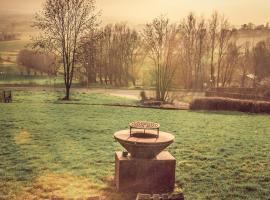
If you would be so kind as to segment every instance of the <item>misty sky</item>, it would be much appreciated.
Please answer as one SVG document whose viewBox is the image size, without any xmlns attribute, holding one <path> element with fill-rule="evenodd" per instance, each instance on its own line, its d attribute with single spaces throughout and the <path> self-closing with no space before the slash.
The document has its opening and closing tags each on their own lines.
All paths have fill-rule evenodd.
<svg viewBox="0 0 270 200">
<path fill-rule="evenodd" d="M 166 14 L 171 20 L 178 20 L 184 17 L 191 11 L 198 15 L 208 16 L 214 9 L 226 15 L 234 25 L 238 25 L 249 22 L 253 22 L 257 24 L 264 24 L 268 21 L 270 21 L 270 0 L 97 0 L 97 7 L 103 11 L 102 14 L 105 19 L 108 19 L 120 21 L 128 21 L 138 23 L 144 23 L 161 14 Z M 41 7 L 43 0 L 0 0 L 0 12 L 25 13 L 33 13 Z"/>
</svg>

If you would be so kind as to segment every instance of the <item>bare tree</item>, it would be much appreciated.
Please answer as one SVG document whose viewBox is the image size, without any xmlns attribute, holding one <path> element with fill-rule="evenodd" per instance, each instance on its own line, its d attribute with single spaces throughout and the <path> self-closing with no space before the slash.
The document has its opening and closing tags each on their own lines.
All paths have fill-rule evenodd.
<svg viewBox="0 0 270 200">
<path fill-rule="evenodd" d="M 206 55 L 208 49 L 207 40 L 207 31 L 205 22 L 204 18 L 201 18 L 197 25 L 196 34 L 195 53 L 195 61 L 194 80 L 194 84 L 193 84 L 195 89 L 203 89 L 203 84 L 205 76 L 205 71 L 206 71 L 203 67 L 204 61 L 203 63 L 203 59 Z"/>
<path fill-rule="evenodd" d="M 159 100 L 164 101 L 167 99 L 169 90 L 171 86 L 174 75 L 180 59 L 179 52 L 179 44 L 178 40 L 179 34 L 179 28 L 175 25 L 169 24 L 169 20 L 163 16 L 154 19 L 151 23 L 147 24 L 143 32 L 143 37 L 146 50 L 148 53 L 149 58 L 153 61 L 155 74 L 156 86 L 156 99 Z"/>
<path fill-rule="evenodd" d="M 80 54 L 79 56 L 87 74 L 87 77 L 91 77 L 91 80 L 95 81 L 98 79 L 101 84 L 114 84 L 118 86 L 127 86 L 131 80 L 135 86 L 138 72 L 137 64 L 141 62 L 143 53 L 142 55 L 141 51 L 140 44 L 141 39 L 137 31 L 129 27 L 124 23 L 118 23 L 114 25 L 109 24 L 105 26 L 105 27 L 95 31 L 95 34 L 93 31 L 87 34 L 84 38 L 82 42 Z"/>
<path fill-rule="evenodd" d="M 239 46 L 236 45 L 236 42 L 230 42 L 228 46 L 226 56 L 225 54 L 224 62 L 221 68 L 220 76 L 222 87 L 225 87 L 230 85 L 232 81 L 234 73 L 235 73 L 236 69 L 237 66 L 239 62 L 240 50 Z"/>
<path fill-rule="evenodd" d="M 76 63 L 76 56 L 80 39 L 85 33 L 88 29 L 93 29 L 96 24 L 97 15 L 95 12 L 95 0 L 46 0 L 43 7 L 42 11 L 35 16 L 36 20 L 34 26 L 40 29 L 43 33 L 40 38 L 36 41 L 34 46 L 48 49 L 56 54 L 62 58 L 63 69 L 64 73 L 64 79 L 66 91 L 66 94 L 63 100 L 70 100 L 70 89 L 72 84 L 74 71 Z"/>
<path fill-rule="evenodd" d="M 214 87 L 215 85 L 216 80 L 215 79 L 215 65 L 214 63 L 215 51 L 217 44 L 217 38 L 219 22 L 219 16 L 217 12 L 214 12 L 211 17 L 211 18 L 209 22 L 209 26 L 210 44 L 210 55 L 211 59 L 210 64 L 210 81 L 211 87 Z"/>
<path fill-rule="evenodd" d="M 184 87 L 188 89 L 202 89 L 206 71 L 204 68 L 206 62 L 205 62 L 208 50 L 207 39 L 207 29 L 204 17 L 198 18 L 193 14 L 191 12 L 187 17 L 187 18 L 182 21 L 181 26 L 181 38 L 180 42 L 182 46 L 181 51 L 181 71 Z"/>
<path fill-rule="evenodd" d="M 98 46 L 101 35 L 100 31 L 94 30 L 92 30 L 84 36 L 80 42 L 80 47 L 78 51 L 78 59 L 82 65 L 81 71 L 82 75 L 86 77 L 87 87 L 89 87 L 89 83 L 96 83 L 97 75 L 97 60 L 96 58 L 98 53 L 98 49 L 97 46 Z"/>
<path fill-rule="evenodd" d="M 249 71 L 250 71 L 252 64 L 252 57 L 250 47 L 251 46 L 249 42 L 245 42 L 243 49 L 243 51 L 244 51 L 242 55 L 240 55 L 239 60 L 239 65 L 241 76 L 240 85 L 241 87 L 245 87 L 246 79 L 247 76 Z"/>
<path fill-rule="evenodd" d="M 188 18 L 184 19 L 181 25 L 182 41 L 182 47 L 183 45 L 182 54 L 182 60 L 184 65 L 182 67 L 185 88 L 192 88 L 193 84 L 193 77 L 192 75 L 194 71 L 195 67 L 195 58 L 196 32 L 196 18 L 193 13 L 191 13 L 186 17 Z"/>
<path fill-rule="evenodd" d="M 31 69 L 38 72 L 45 73 L 49 76 L 56 76 L 58 64 L 57 59 L 53 54 L 35 51 L 33 51 L 28 49 L 24 49 L 20 51 L 17 57 L 17 64 L 21 65 L 27 68 L 28 72 Z"/>
<path fill-rule="evenodd" d="M 228 20 L 223 17 L 221 20 L 220 26 L 220 30 L 218 34 L 218 48 L 217 65 L 217 72 L 216 87 L 219 87 L 220 81 L 221 71 L 222 63 L 228 47 L 228 45 L 232 35 L 232 30 L 231 32 L 230 27 L 228 21 Z"/>
<path fill-rule="evenodd" d="M 138 65 L 142 64 L 143 61 L 145 57 L 145 55 L 142 51 L 141 44 L 141 39 L 137 31 L 135 30 L 130 30 L 126 36 L 125 45 L 125 64 L 128 77 L 132 82 L 133 86 L 136 86 L 136 81 L 138 77 L 139 70 L 139 66 Z"/>
<path fill-rule="evenodd" d="M 270 40 L 266 40 L 266 41 L 259 41 L 253 49 L 253 69 L 254 77 L 254 82 L 253 86 L 256 87 L 259 82 L 270 75 L 270 67 L 269 69 L 270 61 Z"/>
</svg>

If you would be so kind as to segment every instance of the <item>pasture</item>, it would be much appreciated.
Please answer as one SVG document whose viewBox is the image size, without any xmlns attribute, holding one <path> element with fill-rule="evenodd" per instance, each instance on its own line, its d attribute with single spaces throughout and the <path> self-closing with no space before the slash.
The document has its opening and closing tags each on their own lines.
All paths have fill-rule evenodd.
<svg viewBox="0 0 270 200">
<path fill-rule="evenodd" d="M 15 91 L 13 104 L 0 104 L 0 199 L 47 199 L 53 197 L 76 198 L 86 198 L 90 196 L 99 195 L 105 196 L 107 200 L 118 199 L 133 200 L 135 195 L 117 193 L 113 184 L 114 166 L 114 151 L 123 149 L 113 140 L 113 133 L 119 130 L 128 128 L 128 122 L 135 120 L 146 120 L 159 122 L 162 130 L 170 132 L 175 135 L 175 143 L 168 149 L 177 160 L 176 173 L 176 190 L 183 190 L 187 200 L 210 199 L 269 199 L 270 189 L 270 119 L 268 115 L 252 115 L 235 112 L 207 112 L 175 111 L 151 109 L 106 106 L 100 105 L 113 103 L 130 104 L 135 104 L 137 101 L 103 94 L 83 93 L 73 93 L 73 101 L 66 103 L 56 100 L 64 95 L 60 92 L 30 92 Z"/>
</svg>

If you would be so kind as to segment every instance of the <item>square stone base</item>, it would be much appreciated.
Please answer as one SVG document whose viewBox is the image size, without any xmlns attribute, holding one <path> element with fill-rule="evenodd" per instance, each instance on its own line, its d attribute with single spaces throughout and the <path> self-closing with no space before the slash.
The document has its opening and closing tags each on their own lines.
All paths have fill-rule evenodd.
<svg viewBox="0 0 270 200">
<path fill-rule="evenodd" d="M 175 173 L 176 161 L 174 157 L 167 151 L 163 151 L 153 159 L 139 159 L 131 158 L 130 156 L 126 157 L 122 157 L 122 152 L 115 152 L 115 180 L 117 189 L 120 191 L 140 192 L 153 193 L 170 192 L 174 190 L 175 180 Z"/>
</svg>

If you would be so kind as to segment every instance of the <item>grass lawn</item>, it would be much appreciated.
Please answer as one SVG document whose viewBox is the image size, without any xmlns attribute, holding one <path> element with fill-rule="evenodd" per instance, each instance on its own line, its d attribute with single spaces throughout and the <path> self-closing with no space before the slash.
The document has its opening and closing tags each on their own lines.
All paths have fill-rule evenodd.
<svg viewBox="0 0 270 200">
<path fill-rule="evenodd" d="M 1 41 L 0 44 L 0 52 L 9 52 L 18 51 L 25 48 L 29 43 L 31 41 L 27 40 L 16 40 L 12 41 Z"/>
<path fill-rule="evenodd" d="M 5 60 L 4 62 L 0 62 L 0 72 L 4 72 L 10 74 L 20 74 L 21 71 L 25 71 L 24 67 L 20 66 L 18 66 L 16 62 L 19 51 L 25 48 L 26 48 L 27 44 L 29 44 L 29 40 L 16 40 L 12 41 L 0 41 L 0 57 Z M 2 79 L 0 76 L 0 80 Z"/>
<path fill-rule="evenodd" d="M 94 106 L 89 104 L 116 103 L 135 103 L 131 100 L 98 94 L 87 94 L 81 93 L 75 94 L 73 98 L 81 100 L 70 104 L 58 104 L 55 100 L 64 94 L 48 92 L 15 92 L 13 104 L 0 104 L 0 199 L 47 199 L 53 196 L 59 197 L 72 198 L 86 197 L 98 194 L 105 196 L 109 199 L 135 200 L 134 196 L 127 194 L 118 194 L 113 187 L 114 161 L 114 151 L 122 149 L 120 145 L 113 140 L 113 133 L 119 130 L 128 128 L 128 123 L 133 120 L 147 120 L 161 122 L 161 130 L 173 133 L 176 138 L 175 143 L 168 149 L 177 160 L 176 179 L 177 187 L 182 187 L 187 200 L 209 199 L 245 199 L 256 200 L 269 199 L 270 189 L 270 115 L 253 115 L 231 112 L 206 112 L 174 111 L 150 109 L 112 107 L 98 105 Z"/>
<path fill-rule="evenodd" d="M 0 74 L 0 86 L 1 84 L 12 85 L 16 85 L 21 86 L 19 85 L 38 86 L 62 86 L 63 88 L 64 84 L 64 78 L 61 76 L 55 77 L 57 78 L 46 76 L 45 74 L 44 76 L 38 75 L 5 75 L 1 76 Z M 74 84 L 79 84 L 79 81 L 75 80 L 74 79 Z"/>
</svg>

